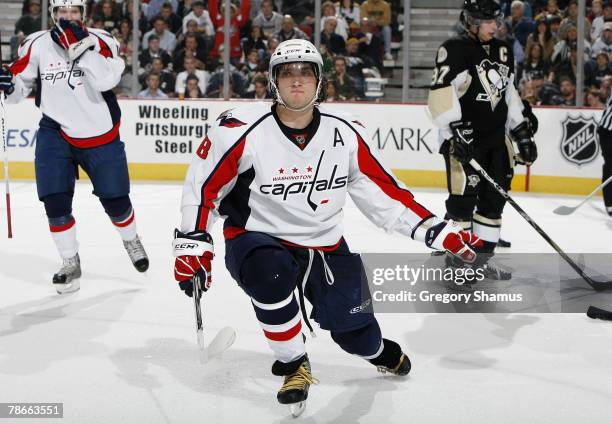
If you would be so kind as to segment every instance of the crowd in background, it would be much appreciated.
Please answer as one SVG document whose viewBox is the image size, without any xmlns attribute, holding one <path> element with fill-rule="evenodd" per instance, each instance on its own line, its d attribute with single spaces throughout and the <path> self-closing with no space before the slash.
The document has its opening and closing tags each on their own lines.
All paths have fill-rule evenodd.
<svg viewBox="0 0 612 424">
<path fill-rule="evenodd" d="M 137 75 L 141 86 L 139 97 L 152 99 L 167 98 L 214 98 L 223 96 L 224 0 L 143 0 L 140 16 L 137 20 L 133 19 L 132 0 L 89 0 L 85 19 L 87 26 L 106 30 L 113 34 L 120 43 L 119 53 L 126 63 L 124 75 L 116 90 L 118 95 L 131 95 L 132 71 L 133 26 L 136 21 L 141 34 Z M 327 1 L 322 4 L 321 45 L 328 97 L 334 100 L 352 100 L 365 99 L 365 77 L 380 77 L 383 67 L 383 61 L 391 59 L 391 41 L 392 1 L 376 0 L 357 1 L 345 0 L 338 3 Z M 268 85 L 268 65 L 271 54 L 280 42 L 290 39 L 313 39 L 314 23 L 314 0 L 279 1 L 275 0 L 242 0 L 232 2 L 230 13 L 230 66 L 229 90 L 231 98 L 269 98 Z M 24 0 L 24 15 L 16 24 L 12 53 L 16 55 L 18 45 L 24 37 L 41 28 L 41 0 Z"/>
<path fill-rule="evenodd" d="M 223 95 L 224 0 L 143 0 L 138 25 L 141 33 L 138 75 L 142 98 L 188 98 L 219 97 Z M 501 5 L 505 15 L 505 24 L 498 31 L 497 37 L 506 40 L 513 48 L 516 64 L 516 83 L 523 98 L 533 105 L 571 106 L 576 104 L 577 29 L 578 9 L 577 0 L 502 0 Z M 332 100 L 366 100 L 366 77 L 381 77 L 384 60 L 391 60 L 391 41 L 402 38 L 397 26 L 397 14 L 402 13 L 401 0 L 367 0 L 363 1 L 343 0 L 339 2 L 326 1 L 322 4 L 321 45 L 328 97 Z M 232 2 L 230 14 L 230 96 L 242 98 L 268 98 L 268 66 L 270 55 L 280 41 L 297 38 L 314 39 L 314 0 L 240 0 Z M 584 105 L 601 108 L 608 97 L 612 83 L 610 56 L 612 52 L 612 1 L 588 0 L 585 22 L 584 77 Z M 125 74 L 116 90 L 118 95 L 130 95 L 132 83 L 132 26 L 134 22 L 131 0 L 89 0 L 85 19 L 88 26 L 105 29 L 113 34 L 120 43 L 120 54 L 126 63 Z M 12 54 L 23 38 L 41 27 L 41 0 L 24 0 L 24 14 L 16 24 Z"/>
</svg>

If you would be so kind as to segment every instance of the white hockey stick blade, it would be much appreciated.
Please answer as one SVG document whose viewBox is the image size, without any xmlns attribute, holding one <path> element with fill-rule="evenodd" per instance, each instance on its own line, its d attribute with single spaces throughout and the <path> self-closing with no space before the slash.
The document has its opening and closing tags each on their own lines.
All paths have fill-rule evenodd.
<svg viewBox="0 0 612 424">
<path fill-rule="evenodd" d="M 560 206 L 556 208 L 553 212 L 556 214 L 561 215 L 569 215 L 573 213 L 580 205 L 579 205 L 575 207 L 564 206 Z"/>
<path fill-rule="evenodd" d="M 200 337 L 198 337 L 198 343 L 200 346 L 200 363 L 206 363 L 211 359 L 221 354 L 233 344 L 236 338 L 236 333 L 234 329 L 230 327 L 225 327 L 220 330 L 207 347 L 203 348 L 203 336 L 202 339 L 202 345 L 200 345 Z"/>
<path fill-rule="evenodd" d="M 201 328 L 197 330 L 197 339 L 199 350 L 199 359 L 201 364 L 205 364 L 208 360 L 208 352 L 206 348 L 204 340 L 203 329 L 201 329 Z"/>
</svg>

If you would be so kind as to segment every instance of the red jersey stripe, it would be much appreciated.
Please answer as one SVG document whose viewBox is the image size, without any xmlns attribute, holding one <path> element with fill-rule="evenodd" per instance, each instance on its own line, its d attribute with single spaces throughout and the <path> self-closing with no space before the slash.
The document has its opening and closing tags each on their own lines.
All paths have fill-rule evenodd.
<svg viewBox="0 0 612 424">
<path fill-rule="evenodd" d="M 28 49 L 26 55 L 22 57 L 17 59 L 14 63 L 10 65 L 9 69 L 13 76 L 15 76 L 19 74 L 25 70 L 29 63 L 32 47 L 33 42 Z"/>
<path fill-rule="evenodd" d="M 295 326 L 283 332 L 272 332 L 263 330 L 265 335 L 269 340 L 281 342 L 290 340 L 298 334 L 300 333 L 302 326 L 301 319 Z"/>
<path fill-rule="evenodd" d="M 76 147 L 81 148 L 90 148 L 95 147 L 109 143 L 113 141 L 118 137 L 119 133 L 120 121 L 118 121 L 108 132 L 99 136 L 92 137 L 86 138 L 74 138 L 69 136 L 62 130 L 60 130 L 60 134 L 67 142 Z"/>
<path fill-rule="evenodd" d="M 71 221 L 63 225 L 57 226 L 50 225 L 50 231 L 54 233 L 61 232 L 65 231 L 71 228 L 75 225 L 75 219 L 73 218 L 72 217 Z"/>
<path fill-rule="evenodd" d="M 131 214 L 126 220 L 125 220 L 121 222 L 114 222 L 113 220 L 113 224 L 118 227 L 126 227 L 131 224 L 134 220 L 135 218 L 135 214 L 133 210 Z"/>
</svg>

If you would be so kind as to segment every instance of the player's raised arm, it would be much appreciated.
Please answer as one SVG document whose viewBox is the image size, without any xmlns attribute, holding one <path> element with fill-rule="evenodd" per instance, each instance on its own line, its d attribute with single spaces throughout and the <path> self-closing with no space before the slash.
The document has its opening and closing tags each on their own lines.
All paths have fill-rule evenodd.
<svg viewBox="0 0 612 424">
<path fill-rule="evenodd" d="M 118 55 L 119 44 L 115 38 L 107 32 L 103 30 L 90 30 L 88 37 L 88 43 L 92 46 L 80 56 L 78 64 L 84 71 L 85 78 L 90 86 L 95 89 L 102 92 L 107 91 L 115 87 L 119 82 L 125 67 L 125 61 Z"/>
<path fill-rule="evenodd" d="M 39 48 L 37 41 L 45 32 L 41 31 L 32 34 L 28 36 L 18 49 L 18 57 L 8 68 L 0 71 L 5 77 L 8 84 L 9 80 L 11 87 L 4 90 L 7 96 L 8 103 L 17 103 L 28 96 L 38 75 L 38 55 L 32 51 Z"/>
</svg>

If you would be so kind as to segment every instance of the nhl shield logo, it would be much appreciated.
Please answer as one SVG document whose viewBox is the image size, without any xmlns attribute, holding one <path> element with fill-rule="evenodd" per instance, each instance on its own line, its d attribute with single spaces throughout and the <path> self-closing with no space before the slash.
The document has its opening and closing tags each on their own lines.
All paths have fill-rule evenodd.
<svg viewBox="0 0 612 424">
<path fill-rule="evenodd" d="M 561 142 L 561 152 L 565 159 L 575 164 L 580 165 L 591 162 L 598 156 L 599 150 L 599 145 L 597 141 L 597 123 L 593 117 L 585 118 L 582 116 L 574 117 L 568 116 L 562 124 L 563 130 L 563 134 Z"/>
</svg>

